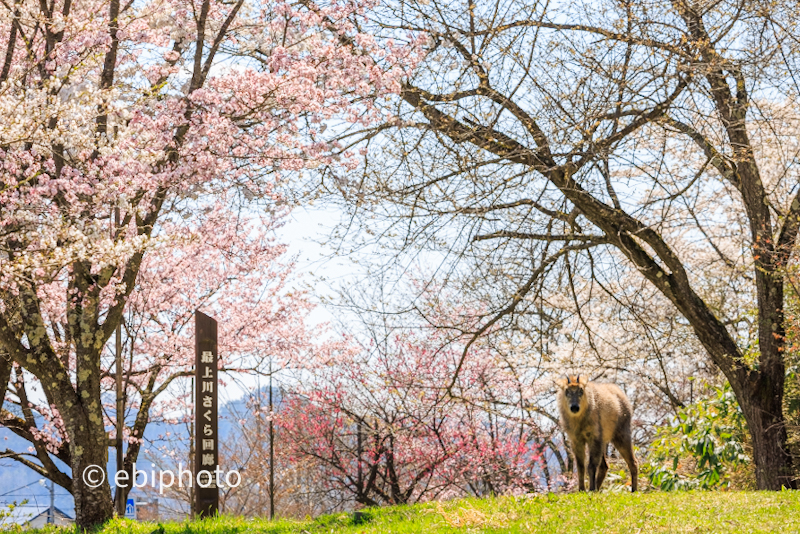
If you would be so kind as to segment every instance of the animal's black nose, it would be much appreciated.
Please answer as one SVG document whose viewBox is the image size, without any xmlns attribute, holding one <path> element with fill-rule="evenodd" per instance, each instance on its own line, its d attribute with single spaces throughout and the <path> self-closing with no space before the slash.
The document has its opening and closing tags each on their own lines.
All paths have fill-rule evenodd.
<svg viewBox="0 0 800 534">
<path fill-rule="evenodd" d="M 573 413 L 577 413 L 579 411 L 579 407 L 574 405 L 570 407 L 570 409 Z"/>
</svg>

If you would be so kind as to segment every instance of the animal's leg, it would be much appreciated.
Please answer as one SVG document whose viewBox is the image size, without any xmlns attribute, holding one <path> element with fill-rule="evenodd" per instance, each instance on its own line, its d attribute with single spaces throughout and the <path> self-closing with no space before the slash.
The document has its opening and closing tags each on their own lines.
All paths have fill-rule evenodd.
<svg viewBox="0 0 800 534">
<path fill-rule="evenodd" d="M 606 460 L 605 449 L 607 447 L 602 447 L 601 452 L 602 454 L 596 477 L 596 489 L 599 491 L 601 487 L 607 473 L 608 469 L 608 465 Z"/>
<path fill-rule="evenodd" d="M 631 437 L 628 435 L 626 440 L 624 436 L 620 439 L 615 441 L 614 445 L 627 464 L 631 475 L 631 491 L 636 492 L 638 488 L 638 464 L 633 451 Z"/>
<path fill-rule="evenodd" d="M 578 478 L 578 487 L 579 491 L 585 491 L 585 443 L 582 442 L 573 444 L 573 451 L 577 468 Z"/>
<path fill-rule="evenodd" d="M 599 490 L 598 480 L 603 481 L 599 476 L 599 471 L 601 468 L 601 460 L 604 460 L 604 458 L 601 441 L 595 441 L 590 444 L 589 451 L 589 491 L 595 491 Z M 605 476 L 605 472 L 603 472 L 603 477 Z"/>
</svg>

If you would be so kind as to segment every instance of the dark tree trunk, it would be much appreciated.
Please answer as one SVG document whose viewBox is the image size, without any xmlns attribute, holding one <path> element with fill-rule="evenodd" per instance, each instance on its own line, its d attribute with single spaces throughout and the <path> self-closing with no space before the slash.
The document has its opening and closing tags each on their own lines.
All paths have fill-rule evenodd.
<svg viewBox="0 0 800 534">
<path fill-rule="evenodd" d="M 12 362 L 9 356 L 0 351 L 0 407 L 2 407 L 2 403 L 5 395 L 10 377 L 11 376 Z"/>
<path fill-rule="evenodd" d="M 772 379 L 763 374 L 763 378 L 741 393 L 736 393 L 750 432 L 755 467 L 756 487 L 760 490 L 779 490 L 783 487 L 797 489 L 797 482 L 794 478 L 793 469 L 793 460 L 787 448 L 787 434 L 782 404 L 783 394 L 783 364 L 780 368 L 774 371 Z"/>
<path fill-rule="evenodd" d="M 72 474 L 72 486 L 75 503 L 76 525 L 81 529 L 87 530 L 101 525 L 113 517 L 114 512 L 109 481 L 106 473 L 108 457 L 107 444 L 86 432 L 76 440 L 72 440 L 71 449 L 73 459 Z M 98 484 L 100 477 L 102 472 L 102 483 Z"/>
<path fill-rule="evenodd" d="M 769 234 L 755 237 L 757 298 L 759 307 L 759 359 L 754 369 L 749 370 L 747 382 L 734 389 L 748 425 L 751 436 L 757 488 L 761 490 L 779 490 L 783 487 L 797 489 L 797 483 L 793 474 L 793 459 L 788 450 L 787 435 L 783 410 L 784 387 L 786 367 L 783 357 L 786 346 L 784 307 L 784 287 L 779 266 L 780 252 L 759 243 L 769 243 Z"/>
</svg>

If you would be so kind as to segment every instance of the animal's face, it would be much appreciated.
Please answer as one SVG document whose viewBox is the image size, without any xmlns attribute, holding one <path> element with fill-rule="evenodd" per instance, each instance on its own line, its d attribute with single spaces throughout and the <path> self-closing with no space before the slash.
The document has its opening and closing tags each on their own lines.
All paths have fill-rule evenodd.
<svg viewBox="0 0 800 534">
<path fill-rule="evenodd" d="M 589 380 L 584 376 L 576 375 L 578 376 L 569 376 L 558 380 L 558 385 L 562 388 L 567 406 L 571 413 L 576 414 L 580 413 L 586 405 L 585 394 L 585 387 Z"/>
</svg>

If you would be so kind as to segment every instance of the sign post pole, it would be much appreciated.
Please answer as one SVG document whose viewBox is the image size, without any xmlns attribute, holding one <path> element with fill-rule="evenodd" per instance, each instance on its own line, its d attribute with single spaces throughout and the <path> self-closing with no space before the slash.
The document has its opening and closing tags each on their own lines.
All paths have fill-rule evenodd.
<svg viewBox="0 0 800 534">
<path fill-rule="evenodd" d="M 217 515 L 219 504 L 218 480 L 216 478 L 218 464 L 218 378 L 217 321 L 197 310 L 195 314 L 196 345 L 195 386 L 195 431 L 194 478 L 195 514 L 202 518 Z"/>
</svg>

